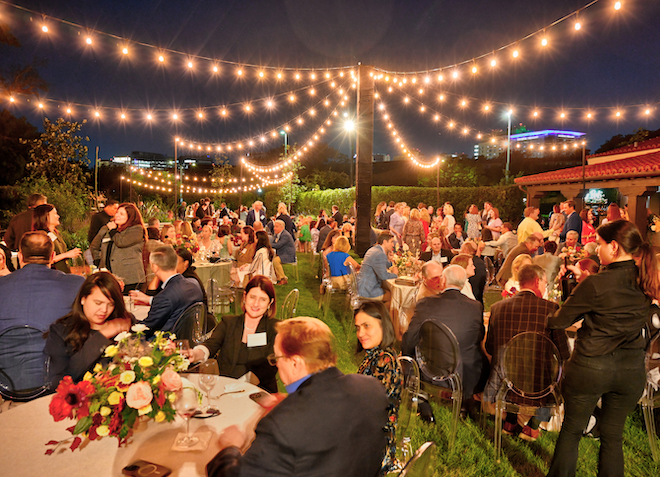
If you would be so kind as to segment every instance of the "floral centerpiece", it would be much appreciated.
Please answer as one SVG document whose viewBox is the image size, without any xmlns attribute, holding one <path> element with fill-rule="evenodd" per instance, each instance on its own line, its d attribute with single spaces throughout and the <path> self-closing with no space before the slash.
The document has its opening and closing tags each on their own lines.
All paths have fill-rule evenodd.
<svg viewBox="0 0 660 477">
<path fill-rule="evenodd" d="M 396 249 L 392 258 L 393 264 L 397 267 L 399 276 L 407 276 L 414 277 L 421 269 L 419 261 L 415 255 L 410 250 L 408 245 L 404 243 L 404 244 Z"/>
<path fill-rule="evenodd" d="M 580 260 L 587 257 L 586 252 L 580 247 L 563 247 L 559 255 L 557 255 L 566 262 L 575 263 Z"/>
<path fill-rule="evenodd" d="M 199 245 L 197 241 L 196 236 L 187 236 L 179 234 L 176 234 L 173 245 L 175 249 L 180 248 L 186 249 L 192 253 L 190 254 L 196 254 L 199 250 Z"/>
<path fill-rule="evenodd" d="M 97 363 L 92 372 L 87 372 L 79 383 L 74 383 L 70 376 L 65 376 L 58 386 L 48 409 L 56 422 L 67 418 L 77 420 L 76 424 L 68 429 L 74 436 L 70 447 L 72 451 L 79 447 L 83 438 L 94 440 L 107 436 L 116 437 L 120 446 L 127 443 L 140 419 L 152 419 L 158 422 L 173 422 L 176 412 L 173 404 L 176 399 L 176 393 L 183 385 L 177 372 L 187 370 L 189 361 L 178 353 L 173 342 L 175 335 L 158 330 L 151 342 L 144 341 L 143 334 L 147 327 L 139 323 L 131 328 L 134 333 L 123 332 L 115 337 L 116 344 L 109 345 L 105 350 L 104 356 L 113 360 L 106 366 Z M 47 450 L 45 454 L 50 455 L 60 446 L 72 438 L 61 441 L 50 441 L 46 445 L 54 447 Z"/>
</svg>

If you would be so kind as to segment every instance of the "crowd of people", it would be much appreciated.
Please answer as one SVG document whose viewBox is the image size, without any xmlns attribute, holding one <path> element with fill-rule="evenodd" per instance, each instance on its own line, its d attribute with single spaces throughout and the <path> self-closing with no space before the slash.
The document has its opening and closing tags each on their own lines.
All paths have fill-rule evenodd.
<svg viewBox="0 0 660 477">
<path fill-rule="evenodd" d="M 208 198 L 190 206 L 183 201 L 170 225 L 150 216 L 145 224 L 139 205 L 108 200 L 103 210 L 91 216 L 87 260 L 101 271 L 83 277 L 71 274 L 66 261 L 84 255 L 78 247 L 68 250 L 59 232 L 58 210 L 39 194 L 28 197 L 28 210 L 14 217 L 4 237 L 3 253 L 18 249 L 19 269 L 13 270 L 10 252 L 0 256 L 0 333 L 14 326 L 30 326 L 46 334 L 44 351 L 51 361 L 46 381 L 53 391 L 64 375 L 78 382 L 94 365 L 109 363 L 103 352 L 118 334 L 129 331 L 136 320 L 124 303 L 128 298 L 149 304 L 146 338 L 158 330 L 171 331 L 186 309 L 197 302 L 208 305 L 204 287 L 192 263 L 231 259 L 233 285 L 243 289 L 242 314 L 222 317 L 205 342 L 184 353 L 194 363 L 216 357 L 222 375 L 238 378 L 251 372 L 265 390 L 276 394 L 278 375 L 290 395 L 259 422 L 250 449 L 243 453 L 248 437 L 237 431 L 223 435 L 222 452 L 208 464 L 209 476 L 238 475 L 238 469 L 287 473 L 313 464 L 329 475 L 380 475 L 402 468 L 395 455 L 399 403 L 403 384 L 396 336 L 390 314 L 391 293 L 384 282 L 399 276 L 395 254 L 406 252 L 419 267 L 420 280 L 411 317 L 400 344 L 402 354 L 415 358 L 425 321 L 441 323 L 451 330 L 459 344 L 464 416 L 476 414 L 481 402 L 493 404 L 502 381 L 501 352 L 518 333 L 533 331 L 550 338 L 567 364 L 562 390 L 567 410 L 549 475 L 574 475 L 579 440 L 598 402 L 602 398 L 600 467 L 623 474 L 622 437 L 625 419 L 639 400 L 645 380 L 644 351 L 652 332 L 647 321 L 652 302 L 660 299 L 660 275 L 657 258 L 634 226 L 613 203 L 599 226 L 590 208 L 579 211 L 572 199 L 556 205 L 545 229 L 539 223 L 539 207 L 527 207 L 518 226 L 501 219 L 499 210 L 487 201 L 481 210 L 473 203 L 459 219 L 449 202 L 436 209 L 421 203 L 413 209 L 403 202 L 378 203 L 374 217 L 372 246 L 360 262 L 349 253 L 355 242 L 355 206 L 344 216 L 335 205 L 329 215 L 322 209 L 316 217 L 291 217 L 283 202 L 270 217 L 261 201 L 233 213 L 223 202 L 217 210 Z M 347 290 L 352 271 L 358 269 L 356 293 L 362 301 L 353 314 L 359 353 L 365 352 L 357 376 L 343 375 L 337 368 L 332 335 L 326 324 L 312 317 L 276 321 L 276 286 L 289 282 L 282 265 L 297 263 L 297 251 L 317 254 L 333 288 Z M 520 397 L 517 404 L 538 406 L 537 412 L 505 415 L 503 432 L 528 440 L 538 439 L 541 423 L 550 419 L 549 404 Z M 484 325 L 484 294 L 489 283 L 502 292 L 503 299 L 491 306 L 489 320 Z M 424 400 L 419 406 L 423 420 L 435 422 L 431 407 Z M 39 382 L 41 369 L 26 371 L 25 382 Z M 555 284 L 568 284 L 560 307 Z M 574 350 L 570 348 L 566 329 L 577 330 Z M 301 436 L 300 426 L 315 430 Z"/>
</svg>

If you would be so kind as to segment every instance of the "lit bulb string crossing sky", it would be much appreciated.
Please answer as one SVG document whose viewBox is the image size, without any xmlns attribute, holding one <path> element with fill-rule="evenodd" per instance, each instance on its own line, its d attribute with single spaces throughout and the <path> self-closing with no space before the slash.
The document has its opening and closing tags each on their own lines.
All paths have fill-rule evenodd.
<svg viewBox="0 0 660 477">
<path fill-rule="evenodd" d="M 191 70 L 201 63 L 208 63 L 206 70 L 216 73 L 220 72 L 219 64 L 234 67 L 234 74 L 241 76 L 246 75 L 246 69 L 257 70 L 252 74 L 259 79 L 266 79 L 268 71 L 275 79 L 282 80 L 285 76 L 285 72 L 291 74 L 299 80 L 304 76 L 300 72 L 311 72 L 312 78 L 316 77 L 319 73 L 329 75 L 329 70 L 342 70 L 354 68 L 350 66 L 335 66 L 320 68 L 259 65 L 201 56 L 159 46 L 87 27 L 58 17 L 50 16 L 16 4 L 0 0 L 0 3 L 42 18 L 36 22 L 41 33 L 47 34 L 52 32 L 55 24 L 60 24 L 69 28 L 79 36 L 83 47 L 90 47 L 94 45 L 96 37 L 105 37 L 118 41 L 118 48 L 123 56 L 129 56 L 135 46 L 152 50 L 153 64 L 161 66 L 173 64 L 168 55 L 180 58 L 178 63 L 181 67 Z M 523 44 L 537 37 L 540 47 L 547 47 L 550 41 L 550 32 L 552 28 L 569 21 L 573 21 L 573 31 L 578 32 L 583 30 L 587 17 L 586 13 L 601 0 L 592 1 L 552 22 L 506 44 L 498 46 L 482 54 L 451 64 L 437 66 L 429 69 L 412 71 L 395 71 L 377 68 L 382 73 L 406 75 L 429 74 L 466 66 L 475 74 L 479 68 L 476 64 L 482 59 L 493 68 L 498 62 L 497 53 L 510 50 L 510 55 L 505 55 L 513 60 L 520 56 Z M 622 9 L 622 2 L 607 0 L 608 7 L 615 15 Z"/>
</svg>

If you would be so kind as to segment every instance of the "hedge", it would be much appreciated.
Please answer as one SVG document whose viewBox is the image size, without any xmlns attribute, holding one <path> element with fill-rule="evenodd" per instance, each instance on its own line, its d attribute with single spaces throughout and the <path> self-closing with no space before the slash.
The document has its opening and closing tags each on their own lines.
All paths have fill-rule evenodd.
<svg viewBox="0 0 660 477">
<path fill-rule="evenodd" d="M 510 221 L 515 224 L 521 219 L 525 205 L 523 201 L 524 193 L 515 185 L 508 186 L 454 187 L 440 188 L 439 194 L 441 202 L 450 202 L 454 207 L 456 216 L 462 216 L 469 206 L 474 203 L 481 209 L 484 202 L 489 201 L 497 208 L 503 221 Z M 296 212 L 316 216 L 321 208 L 330 211 L 331 205 L 337 205 L 344 214 L 351 208 L 355 195 L 355 188 L 348 189 L 333 189 L 303 192 L 300 196 L 294 208 Z M 380 186 L 372 187 L 372 201 L 371 208 L 373 213 L 379 202 L 386 201 L 407 202 L 411 207 L 415 207 L 421 202 L 436 207 L 437 188 L 432 187 Z"/>
</svg>

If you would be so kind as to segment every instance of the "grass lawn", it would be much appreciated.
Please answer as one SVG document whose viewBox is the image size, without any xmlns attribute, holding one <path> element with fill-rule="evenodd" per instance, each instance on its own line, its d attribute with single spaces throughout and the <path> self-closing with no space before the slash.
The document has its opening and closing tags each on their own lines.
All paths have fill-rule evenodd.
<svg viewBox="0 0 660 477">
<path fill-rule="evenodd" d="M 448 449 L 448 439 L 451 419 L 451 408 L 447 405 L 433 403 L 437 423 L 430 426 L 417 418 L 412 438 L 415 449 L 427 441 L 434 441 L 437 448 L 433 476 L 544 476 L 548 470 L 558 433 L 546 432 L 533 444 L 503 435 L 503 455 L 500 464 L 494 461 L 493 422 L 492 415 L 487 422 L 487 431 L 483 431 L 478 424 L 468 419 L 459 423 L 456 443 L 453 449 Z M 629 417 L 624 435 L 625 476 L 660 476 L 660 465 L 654 462 L 651 457 L 649 444 L 640 408 Z M 288 285 L 276 287 L 277 302 L 280 307 L 287 293 L 294 288 L 299 288 L 300 298 L 296 315 L 323 318 L 322 313 L 318 306 L 320 282 L 316 277 L 317 269 L 312 254 L 298 254 L 300 280 L 296 283 L 291 266 L 283 265 L 290 281 Z M 336 338 L 338 357 L 338 368 L 345 373 L 355 373 L 362 357 L 355 354 L 356 340 L 351 317 L 341 317 L 344 303 L 343 296 L 337 296 L 332 299 L 329 313 L 326 321 Z M 599 442 L 588 437 L 581 440 L 577 476 L 596 476 Z M 499 299 L 499 291 L 487 292 L 486 308 Z"/>
</svg>

